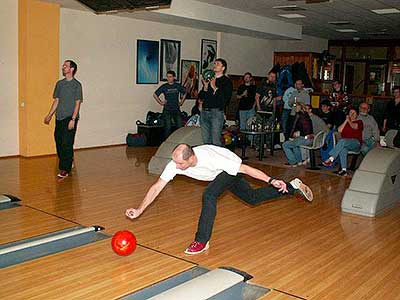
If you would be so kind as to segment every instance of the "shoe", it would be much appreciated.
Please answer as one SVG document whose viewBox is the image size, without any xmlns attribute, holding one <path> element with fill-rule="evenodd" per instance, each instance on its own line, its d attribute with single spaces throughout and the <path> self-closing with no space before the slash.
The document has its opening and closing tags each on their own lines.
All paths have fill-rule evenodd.
<svg viewBox="0 0 400 300">
<path fill-rule="evenodd" d="M 277 144 L 275 145 L 274 146 L 274 150 L 277 150 L 282 149 L 281 145 Z"/>
<path fill-rule="evenodd" d="M 337 175 L 342 176 L 347 176 L 348 175 L 347 171 L 342 169 L 342 170 L 337 173 Z"/>
<path fill-rule="evenodd" d="M 308 159 L 310 158 L 306 159 L 302 161 L 302 165 L 306 165 L 310 163 L 310 159 Z"/>
<path fill-rule="evenodd" d="M 329 167 L 334 163 L 329 159 L 327 160 L 321 163 L 324 165 L 322 166 Z"/>
<path fill-rule="evenodd" d="M 63 170 L 60 170 L 59 174 L 56 176 L 59 178 L 63 178 L 61 179 L 68 177 L 68 175 L 69 175 L 67 171 Z"/>
<path fill-rule="evenodd" d="M 312 190 L 299 179 L 297 178 L 296 178 L 289 183 L 305 197 L 307 201 L 312 202 L 313 200 L 313 195 Z"/>
<path fill-rule="evenodd" d="M 295 164 L 286 163 L 283 165 L 287 166 L 292 167 L 296 167 L 299 165 Z"/>
<path fill-rule="evenodd" d="M 201 243 L 196 241 L 193 241 L 185 251 L 184 251 L 186 254 L 193 255 L 201 253 L 209 249 L 209 242 L 205 243 Z"/>
</svg>

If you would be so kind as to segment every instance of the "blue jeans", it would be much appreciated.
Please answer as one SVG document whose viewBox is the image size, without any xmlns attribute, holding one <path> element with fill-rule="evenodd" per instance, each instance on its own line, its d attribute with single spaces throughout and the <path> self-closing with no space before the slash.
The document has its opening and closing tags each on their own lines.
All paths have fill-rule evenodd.
<svg viewBox="0 0 400 300">
<path fill-rule="evenodd" d="M 358 140 L 354 139 L 343 138 L 338 141 L 338 142 L 334 148 L 329 152 L 330 157 L 331 155 L 335 160 L 339 155 L 340 162 L 342 169 L 347 167 L 347 156 L 349 151 L 356 151 L 360 150 L 360 144 Z"/>
<path fill-rule="evenodd" d="M 205 144 L 211 144 L 219 146 L 223 145 L 222 144 L 221 139 L 221 135 L 223 127 L 224 121 L 224 112 L 219 109 L 214 108 L 209 110 L 203 109 L 201 112 L 201 132 L 204 145 Z"/>
<path fill-rule="evenodd" d="M 301 152 L 300 145 L 307 145 L 307 146 L 312 144 L 312 140 L 308 139 L 305 139 L 305 137 L 301 136 L 291 140 L 289 140 L 283 143 L 283 149 L 284 151 L 289 164 L 293 165 L 302 162 L 302 156 Z"/>
<path fill-rule="evenodd" d="M 198 228 L 195 237 L 196 242 L 206 243 L 211 237 L 213 227 L 216 214 L 216 209 L 217 201 L 221 194 L 228 190 L 245 202 L 250 205 L 254 205 L 271 200 L 286 195 L 281 193 L 271 185 L 266 185 L 257 189 L 253 189 L 241 175 L 233 176 L 225 172 L 221 172 L 212 182 L 209 183 L 202 196 L 202 209 L 198 224 Z M 286 182 L 289 194 L 294 194 L 295 190 L 289 182 Z"/>
<path fill-rule="evenodd" d="M 253 108 L 249 110 L 239 110 L 240 129 L 241 130 L 245 130 L 247 126 L 247 120 L 255 115 L 255 109 Z"/>
<path fill-rule="evenodd" d="M 173 118 L 175 125 L 178 128 L 182 127 L 182 119 L 181 112 L 179 111 L 173 111 L 163 110 L 164 128 L 164 137 L 166 140 L 171 133 L 172 124 L 171 119 Z"/>
<path fill-rule="evenodd" d="M 365 140 L 362 145 L 361 148 L 360 152 L 365 156 L 366 154 L 376 146 L 376 143 L 374 139 L 372 138 Z"/>
</svg>

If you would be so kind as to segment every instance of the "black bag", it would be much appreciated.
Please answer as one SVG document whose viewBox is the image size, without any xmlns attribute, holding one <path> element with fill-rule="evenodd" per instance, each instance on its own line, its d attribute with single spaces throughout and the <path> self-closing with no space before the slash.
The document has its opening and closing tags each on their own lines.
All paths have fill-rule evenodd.
<svg viewBox="0 0 400 300">
<path fill-rule="evenodd" d="M 147 114 L 146 119 L 146 125 L 153 126 L 157 126 L 155 125 L 162 126 L 163 124 L 163 118 L 162 113 L 149 111 Z"/>
<path fill-rule="evenodd" d="M 127 137 L 126 138 L 126 144 L 131 147 L 137 147 L 146 146 L 146 138 L 144 134 L 137 134 L 139 133 L 134 134 L 128 133 Z"/>
</svg>

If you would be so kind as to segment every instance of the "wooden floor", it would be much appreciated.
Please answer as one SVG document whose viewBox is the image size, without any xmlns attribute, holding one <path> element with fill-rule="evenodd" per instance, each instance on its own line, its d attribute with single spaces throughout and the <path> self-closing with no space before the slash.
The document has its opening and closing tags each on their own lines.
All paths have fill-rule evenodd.
<svg viewBox="0 0 400 300">
<path fill-rule="evenodd" d="M 128 257 L 120 257 L 114 254 L 106 240 L 0 270 L 0 299 L 115 299 L 199 264 L 211 269 L 221 266 L 233 266 L 254 275 L 252 282 L 274 289 L 262 300 L 325 299 L 400 299 L 400 206 L 376 220 L 340 213 L 340 201 L 351 179 L 297 169 L 290 169 L 264 165 L 258 166 L 268 174 L 288 180 L 298 176 L 311 186 L 316 199 L 310 204 L 290 196 L 254 207 L 249 207 L 227 192 L 218 202 L 218 212 L 209 251 L 201 255 L 187 256 L 182 252 L 193 239 L 201 206 L 201 195 L 206 184 L 184 177 L 178 177 L 166 187 L 156 202 L 137 220 L 131 221 L 124 217 L 125 209 L 139 204 L 148 188 L 158 177 L 147 173 L 147 164 L 156 148 L 128 148 L 119 146 L 108 148 L 77 151 L 72 176 L 59 183 L 55 177 L 58 162 L 54 156 L 27 159 L 23 158 L 0 159 L 0 193 L 15 195 L 22 199 L 23 206 L 0 212 L 0 243 L 5 243 L 78 225 L 104 225 L 106 233 L 112 234 L 118 230 L 127 229 L 135 233 L 140 246 L 134 254 Z M 259 183 L 250 180 L 255 186 Z"/>
</svg>

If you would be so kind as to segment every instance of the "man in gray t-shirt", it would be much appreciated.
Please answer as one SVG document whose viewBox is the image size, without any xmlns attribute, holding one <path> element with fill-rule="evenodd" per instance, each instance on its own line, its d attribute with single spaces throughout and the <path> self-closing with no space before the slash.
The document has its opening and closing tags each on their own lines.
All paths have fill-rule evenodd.
<svg viewBox="0 0 400 300">
<path fill-rule="evenodd" d="M 71 60 L 66 60 L 62 66 L 62 71 L 64 79 L 58 81 L 56 84 L 53 95 L 53 102 L 49 112 L 44 119 L 44 124 L 49 124 L 54 113 L 56 114 L 56 124 L 54 133 L 58 158 L 59 156 L 59 171 L 58 178 L 64 178 L 68 176 L 71 170 L 73 161 L 73 146 L 76 132 L 80 106 L 83 98 L 82 93 L 82 87 L 80 82 L 74 78 L 77 68 L 76 63 Z"/>
</svg>

